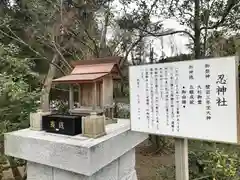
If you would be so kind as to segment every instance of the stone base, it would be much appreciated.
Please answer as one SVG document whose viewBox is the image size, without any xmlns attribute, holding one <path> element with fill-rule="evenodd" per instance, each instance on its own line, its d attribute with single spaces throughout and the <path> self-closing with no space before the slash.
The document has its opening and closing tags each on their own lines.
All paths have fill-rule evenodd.
<svg viewBox="0 0 240 180">
<path fill-rule="evenodd" d="M 95 173 L 91 176 L 87 176 L 56 168 L 44 165 L 39 164 L 32 162 L 28 162 L 27 175 L 28 173 L 28 180 L 61 180 L 137 180 L 137 178 L 135 168 L 135 151 L 131 150 L 116 160 L 115 160 L 106 166 Z"/>
<path fill-rule="evenodd" d="M 84 137 L 82 135 L 70 136 L 47 133 L 43 131 L 33 131 L 29 129 L 26 129 L 5 134 L 5 154 L 11 156 L 27 160 L 28 162 L 28 180 L 46 180 L 50 179 L 65 180 L 73 179 L 74 180 L 137 180 L 135 169 L 135 147 L 149 137 L 146 134 L 130 131 L 130 121 L 128 120 L 119 119 L 117 124 L 110 124 L 106 126 L 106 135 L 96 139 Z"/>
</svg>

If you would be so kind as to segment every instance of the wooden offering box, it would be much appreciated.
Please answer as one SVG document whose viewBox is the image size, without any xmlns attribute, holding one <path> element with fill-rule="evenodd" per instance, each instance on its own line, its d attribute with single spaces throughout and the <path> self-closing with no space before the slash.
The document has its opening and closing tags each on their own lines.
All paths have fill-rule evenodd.
<svg viewBox="0 0 240 180">
<path fill-rule="evenodd" d="M 82 118 L 81 116 L 67 115 L 63 115 L 54 114 L 50 115 L 47 115 L 42 117 L 42 128 L 47 132 L 62 134 L 69 135 L 74 135 L 81 134 L 82 132 Z"/>
</svg>

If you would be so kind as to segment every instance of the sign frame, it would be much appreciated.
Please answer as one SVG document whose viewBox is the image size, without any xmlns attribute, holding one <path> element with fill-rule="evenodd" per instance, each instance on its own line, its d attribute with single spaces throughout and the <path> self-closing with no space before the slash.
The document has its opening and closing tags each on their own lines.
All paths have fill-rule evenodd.
<svg viewBox="0 0 240 180">
<path fill-rule="evenodd" d="M 184 138 L 196 140 L 201 140 L 213 142 L 219 142 L 231 144 L 240 144 L 240 116 L 239 93 L 239 78 L 238 80 L 239 74 L 239 57 L 237 56 L 230 56 L 226 57 L 216 57 L 204 59 L 191 60 L 185 61 L 181 61 L 171 62 L 159 63 L 161 64 L 170 65 L 178 63 L 182 63 L 191 62 L 205 60 L 211 60 L 218 61 L 219 59 L 224 60 L 222 59 L 230 60 L 234 60 L 235 62 L 235 73 L 236 71 L 235 78 L 236 88 L 236 93 L 235 97 L 237 98 L 236 101 L 236 127 L 235 125 L 236 131 L 236 142 L 228 142 L 219 140 L 203 139 L 195 137 L 192 137 L 173 135 L 150 132 L 151 131 L 147 131 L 135 130 L 137 129 L 133 128 L 132 119 L 131 120 L 130 126 L 132 131 L 148 133 L 148 134 L 152 134 L 156 135 L 173 137 L 178 138 Z M 132 105 L 131 84 L 131 78 L 132 80 L 131 73 L 131 68 L 135 68 L 140 66 L 144 66 L 146 67 L 154 64 L 147 64 L 143 65 L 131 66 L 129 68 L 129 80 L 130 98 L 130 113 L 132 112 L 132 108 L 133 104 Z"/>
</svg>

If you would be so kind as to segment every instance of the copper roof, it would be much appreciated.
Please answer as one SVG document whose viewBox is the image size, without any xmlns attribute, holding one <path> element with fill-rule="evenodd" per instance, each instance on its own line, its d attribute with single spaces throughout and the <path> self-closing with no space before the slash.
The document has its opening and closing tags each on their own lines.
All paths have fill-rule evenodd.
<svg viewBox="0 0 240 180">
<path fill-rule="evenodd" d="M 76 66 L 71 73 L 72 74 L 84 74 L 101 73 L 110 73 L 113 69 L 115 65 L 114 63 L 106 63 L 104 64 L 100 64 L 84 65 L 76 65 Z"/>
<path fill-rule="evenodd" d="M 61 77 L 62 78 L 54 79 L 53 82 L 58 83 L 70 83 L 81 82 L 92 81 L 102 77 L 108 74 L 109 73 L 97 73 L 93 74 L 73 74 Z"/>
<path fill-rule="evenodd" d="M 62 83 L 82 83 L 88 81 L 93 81 L 104 76 L 108 74 L 112 74 L 113 79 L 119 79 L 121 78 L 121 74 L 120 69 L 118 64 L 121 57 L 107 57 L 103 58 L 96 58 L 92 60 L 83 60 L 72 63 L 75 67 L 71 73 L 72 74 L 53 80 L 53 82 Z"/>
</svg>

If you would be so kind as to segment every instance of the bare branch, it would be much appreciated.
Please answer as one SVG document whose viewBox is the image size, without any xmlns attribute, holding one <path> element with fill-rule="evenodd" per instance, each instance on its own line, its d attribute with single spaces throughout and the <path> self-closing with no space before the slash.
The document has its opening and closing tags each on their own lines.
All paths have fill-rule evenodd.
<svg viewBox="0 0 240 180">
<path fill-rule="evenodd" d="M 119 41 L 119 42 L 115 44 L 115 45 L 110 48 L 112 48 L 112 52 L 115 52 L 117 48 L 121 43 L 121 41 Z"/>
<path fill-rule="evenodd" d="M 210 6 L 209 10 L 211 10 L 212 9 L 214 4 L 216 0 L 213 0 Z"/>
<path fill-rule="evenodd" d="M 77 21 L 78 23 L 83 25 L 84 27 L 84 31 L 89 39 L 93 42 L 95 51 L 94 52 L 92 48 L 91 48 L 93 53 L 98 57 L 99 57 L 99 48 L 96 41 L 92 38 L 84 24 L 82 23 L 78 20 Z"/>
<path fill-rule="evenodd" d="M 93 42 L 95 50 L 95 54 L 98 58 L 99 56 L 99 49 L 96 42 L 91 36 L 87 30 L 88 29 L 84 28 L 84 31 L 87 35 L 89 39 Z"/>
<path fill-rule="evenodd" d="M 55 48 L 55 49 L 60 56 L 64 63 L 66 63 L 66 64 L 69 69 L 70 72 L 73 68 L 64 57 L 62 53 L 60 51 L 56 45 L 55 41 L 52 42 L 52 43 Z"/>
<path fill-rule="evenodd" d="M 79 42 L 85 46 L 94 53 L 95 53 L 94 49 L 89 45 L 85 42 L 81 40 L 78 36 L 78 34 L 77 34 L 73 31 L 68 29 L 67 32 L 68 32 L 73 35 L 74 35 L 74 36 Z"/>
<path fill-rule="evenodd" d="M 145 34 L 144 36 L 141 32 L 138 38 L 130 47 L 126 52 L 126 53 L 124 57 L 121 61 L 120 63 L 120 67 L 122 66 L 127 59 L 129 55 L 135 46 L 137 46 L 138 43 L 142 41 L 142 40 L 145 36 Z M 154 1 L 151 6 L 148 12 L 147 13 L 148 18 L 149 18 L 152 12 L 158 1 L 159 0 L 154 0 Z M 137 28 L 139 30 L 143 32 L 147 30 L 145 30 L 149 24 L 146 23 L 146 25 L 145 23 L 143 29 Z"/>
<path fill-rule="evenodd" d="M 130 47 L 126 52 L 125 56 L 124 57 L 121 61 L 120 63 L 120 67 L 122 67 L 122 66 L 127 59 L 129 54 L 133 49 L 144 37 L 145 36 L 139 36 L 139 37 Z"/>
<path fill-rule="evenodd" d="M 45 43 L 49 41 L 46 37 L 42 36 L 37 36 L 36 34 L 36 37 L 41 41 L 39 42 L 45 45 L 54 51 L 55 51 L 55 48 L 53 47 L 48 43 Z M 70 45 L 74 44 L 72 42 L 68 42 L 64 47 L 60 47 L 58 44 L 58 47 L 59 51 L 63 51 L 68 54 L 73 56 L 73 53 L 71 53 L 64 48 L 70 47 L 67 45 L 72 44 Z M 81 51 L 82 52 L 84 51 L 82 49 L 78 47 Z M 70 67 L 70 64 L 69 65 Z"/>
<path fill-rule="evenodd" d="M 173 31 L 175 30 L 170 30 L 160 33 L 153 33 L 149 31 L 142 29 L 138 29 L 144 32 L 149 35 L 153 36 L 154 37 L 159 37 L 171 35 L 176 34 L 182 33 L 186 34 L 193 40 L 195 39 L 193 35 L 189 32 L 185 30 L 179 30 Z"/>
<path fill-rule="evenodd" d="M 185 15 L 189 15 L 191 17 L 189 18 L 194 18 L 194 15 L 189 12 L 186 12 L 185 9 L 179 8 L 181 7 L 177 7 L 178 11 L 183 14 Z M 183 13 L 182 11 L 183 10 Z"/>
<path fill-rule="evenodd" d="M 237 6 L 236 0 L 228 0 L 227 4 L 228 4 L 224 11 L 224 12 L 220 20 L 213 25 L 208 27 L 206 26 L 200 28 L 200 30 L 207 29 L 215 29 L 219 27 L 220 25 L 224 23 L 227 17 L 230 13 L 232 9 L 233 9 L 236 4 Z"/>
<path fill-rule="evenodd" d="M 57 52 L 60 56 L 63 62 L 63 65 L 65 65 L 60 68 L 65 67 L 69 70 L 67 71 L 71 71 L 73 68 L 69 62 L 65 59 L 61 52 L 61 50 L 73 56 L 73 54 L 65 50 L 65 48 L 66 48 L 68 44 L 66 43 L 67 44 L 63 47 L 61 47 L 58 45 L 57 44 L 53 39 L 51 44 L 49 41 L 50 41 L 50 40 L 43 36 L 36 36 L 36 39 L 37 37 L 40 41 L 40 43 L 41 43 L 48 47 L 53 51 L 55 52 L 56 50 Z M 49 43 L 46 43 L 47 42 Z"/>
<path fill-rule="evenodd" d="M 12 36 L 6 33 L 0 29 L 0 33 L 1 33 L 9 38 L 10 38 L 26 46 L 27 47 L 38 56 L 43 59 L 48 61 L 48 63 L 53 64 L 63 75 L 67 75 L 66 74 L 61 67 L 56 64 L 51 62 L 49 59 L 42 55 L 31 47 L 30 45 L 25 42 L 19 37 L 8 27 L 9 31 L 12 32 L 15 37 Z"/>
<path fill-rule="evenodd" d="M 174 16 L 173 7 L 174 0 L 171 0 L 168 10 L 169 10 L 171 15 Z"/>
<path fill-rule="evenodd" d="M 159 0 L 155 0 L 151 6 L 150 11 L 149 9 L 148 15 L 150 15 L 154 7 L 155 5 L 156 7 L 156 5 L 158 1 Z"/>
</svg>

